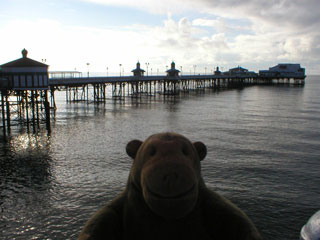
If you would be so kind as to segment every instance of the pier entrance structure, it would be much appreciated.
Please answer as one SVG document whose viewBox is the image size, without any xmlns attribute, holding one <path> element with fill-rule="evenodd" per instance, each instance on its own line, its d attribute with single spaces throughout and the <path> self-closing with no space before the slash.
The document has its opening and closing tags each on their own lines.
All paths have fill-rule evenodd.
<svg viewBox="0 0 320 240">
<path fill-rule="evenodd" d="M 27 49 L 22 49 L 22 58 L 0 65 L 0 82 L 1 104 L 1 126 L 3 129 L 4 135 L 6 135 L 6 131 L 10 132 L 10 126 L 13 124 L 26 124 L 29 129 L 30 123 L 33 127 L 35 129 L 40 126 L 40 122 L 46 122 L 47 128 L 50 129 L 50 106 L 48 100 L 49 79 L 48 76 L 48 65 L 34 60 L 27 57 L 28 53 Z"/>
</svg>

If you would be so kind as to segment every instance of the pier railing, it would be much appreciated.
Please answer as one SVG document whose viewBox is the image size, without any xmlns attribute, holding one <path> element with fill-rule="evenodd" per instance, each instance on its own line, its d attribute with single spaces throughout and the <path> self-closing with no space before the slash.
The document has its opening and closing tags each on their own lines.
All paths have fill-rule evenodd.
<svg viewBox="0 0 320 240">
<path fill-rule="evenodd" d="M 49 79 L 49 86 L 61 86 L 76 85 L 97 84 L 106 83 L 104 84 L 127 82 L 134 82 L 139 81 L 139 82 L 162 81 L 171 81 L 198 80 L 221 79 L 226 79 L 233 80 L 238 79 L 238 80 L 251 78 L 255 79 L 259 78 L 257 74 L 238 74 L 228 75 L 224 74 L 214 75 L 203 75 L 197 74 L 199 75 L 190 75 L 174 76 L 174 77 L 162 75 L 146 76 L 124 76 L 92 77 L 72 77 L 64 78 L 66 77 L 58 78 L 53 78 Z"/>
</svg>

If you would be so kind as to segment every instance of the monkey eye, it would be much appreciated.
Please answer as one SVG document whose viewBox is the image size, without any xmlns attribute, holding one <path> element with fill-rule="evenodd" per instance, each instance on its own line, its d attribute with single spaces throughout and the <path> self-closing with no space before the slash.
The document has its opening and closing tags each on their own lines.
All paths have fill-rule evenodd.
<svg viewBox="0 0 320 240">
<path fill-rule="evenodd" d="M 182 153 L 186 156 L 190 155 L 189 154 L 189 149 L 185 146 L 183 146 L 182 149 Z"/>
<path fill-rule="evenodd" d="M 153 146 L 151 146 L 149 152 L 150 150 L 149 154 L 150 152 L 150 156 L 154 156 L 156 153 L 156 148 Z"/>
</svg>

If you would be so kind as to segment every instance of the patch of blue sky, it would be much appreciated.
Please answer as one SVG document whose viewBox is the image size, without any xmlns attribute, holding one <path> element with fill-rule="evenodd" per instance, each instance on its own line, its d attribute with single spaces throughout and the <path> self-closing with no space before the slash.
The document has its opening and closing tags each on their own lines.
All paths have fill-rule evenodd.
<svg viewBox="0 0 320 240">
<path fill-rule="evenodd" d="M 163 20 L 163 15 L 158 15 L 150 14 L 135 8 L 123 6 L 120 7 L 95 4 L 90 3 L 86 2 L 79 2 L 77 5 L 73 6 L 77 13 L 77 17 L 79 20 L 79 24 L 83 26 L 108 27 L 118 27 L 127 26 L 135 24 L 140 25 L 140 24 L 153 26 L 154 25 L 160 25 Z"/>
<path fill-rule="evenodd" d="M 200 28 L 204 30 L 210 34 L 224 33 L 225 36 L 228 40 L 233 38 L 239 35 L 253 35 L 255 34 L 251 27 L 251 23 L 249 20 L 241 19 L 237 20 L 233 19 L 223 18 L 223 26 L 219 27 L 219 23 L 215 26 L 197 26 Z M 210 17 L 212 18 L 201 18 L 204 19 L 216 20 L 220 20 L 222 19 L 218 17 L 214 18 Z"/>
<path fill-rule="evenodd" d="M 58 21 L 64 24 L 77 26 L 90 27 L 117 27 L 126 26 L 134 24 L 141 24 L 153 26 L 154 25 L 161 25 L 165 16 L 163 15 L 154 15 L 134 8 L 122 6 L 120 7 L 95 4 L 87 2 L 68 0 L 63 1 L 61 0 L 50 1 L 36 0 L 5 0 L 1 3 L 0 16 L 9 20 L 18 19 L 27 19 L 31 20 L 36 19 L 42 19 L 44 18 Z"/>
</svg>

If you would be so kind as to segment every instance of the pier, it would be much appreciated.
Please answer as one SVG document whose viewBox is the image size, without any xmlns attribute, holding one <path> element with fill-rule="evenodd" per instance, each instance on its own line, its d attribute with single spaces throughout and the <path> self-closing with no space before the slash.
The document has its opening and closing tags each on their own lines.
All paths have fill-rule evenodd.
<svg viewBox="0 0 320 240">
<path fill-rule="evenodd" d="M 91 76 L 83 77 L 81 72 L 74 71 L 52 72 L 48 72 L 48 65 L 38 62 L 27 57 L 28 52 L 24 49 L 22 52 L 23 57 L 14 61 L 4 64 L 0 66 L 1 120 L 0 126 L 5 136 L 9 133 L 11 125 L 26 125 L 27 129 L 31 126 L 34 132 L 39 128 L 41 123 L 45 123 L 47 129 L 50 131 L 50 111 L 56 111 L 55 91 L 65 91 L 65 98 L 67 102 L 72 102 L 83 101 L 97 103 L 105 102 L 108 97 L 117 100 L 123 100 L 127 97 L 138 98 L 144 96 L 167 95 L 171 96 L 178 95 L 182 92 L 187 93 L 196 91 L 201 92 L 207 89 L 220 89 L 241 88 L 256 85 L 289 84 L 303 86 L 305 82 L 305 69 L 300 67 L 300 64 L 280 64 L 267 70 L 262 70 L 257 73 L 248 70 L 239 66 L 231 69 L 225 72 L 221 72 L 218 66 L 214 74 L 183 75 L 175 67 L 175 63 L 171 62 L 171 68 L 166 71 L 166 74 L 162 75 L 144 76 L 145 71 L 140 68 L 140 63 L 138 62 L 131 76 L 111 76 L 97 77 Z"/>
<path fill-rule="evenodd" d="M 303 86 L 305 78 L 304 68 L 301 75 L 293 73 L 280 74 L 277 72 L 269 72 L 267 70 L 260 74 L 248 70 L 240 67 L 234 68 L 226 72 L 220 72 L 218 66 L 214 74 L 205 75 L 201 74 L 187 75 L 179 75 L 180 70 L 175 69 L 175 64 L 173 61 L 166 75 L 162 75 L 144 76 L 144 70 L 140 68 L 140 63 L 137 63 L 137 68 L 131 71 L 135 74 L 132 76 L 118 76 L 96 77 L 69 77 L 65 75 L 64 77 L 55 77 L 54 75 L 49 79 L 49 83 L 51 95 L 51 105 L 54 106 L 54 94 L 57 90 L 66 92 L 66 101 L 70 102 L 83 101 L 89 101 L 98 102 L 105 101 L 107 96 L 106 87 L 111 86 L 111 97 L 115 99 L 121 99 L 125 97 L 138 97 L 142 95 L 147 95 L 152 96 L 156 94 L 167 95 L 177 95 L 181 92 L 200 91 L 208 88 L 213 89 L 238 88 L 255 85 L 289 84 Z M 92 88 L 92 97 L 89 96 L 89 87 Z"/>
</svg>

